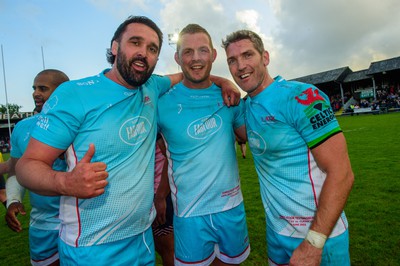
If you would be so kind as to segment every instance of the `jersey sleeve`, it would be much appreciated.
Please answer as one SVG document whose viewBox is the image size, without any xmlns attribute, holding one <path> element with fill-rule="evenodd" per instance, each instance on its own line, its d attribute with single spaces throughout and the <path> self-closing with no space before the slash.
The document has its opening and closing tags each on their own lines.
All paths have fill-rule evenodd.
<svg viewBox="0 0 400 266">
<path fill-rule="evenodd" d="M 236 107 L 235 108 L 235 113 L 234 122 L 233 126 L 235 130 L 236 129 L 244 125 L 245 123 L 245 107 L 243 99 L 241 99 L 238 106 Z"/>
<path fill-rule="evenodd" d="M 160 97 L 168 91 L 171 87 L 171 80 L 168 76 L 154 75 L 153 76 L 156 82 L 157 86 L 156 86 L 159 92 L 159 97 Z"/>
<path fill-rule="evenodd" d="M 82 103 L 76 93 L 74 93 L 74 88 L 71 82 L 67 82 L 60 85 L 57 89 L 46 102 L 40 115 L 36 126 L 32 133 L 32 137 L 52 147 L 65 150 L 73 141 L 79 130 L 80 126 L 84 120 L 86 114 Z"/>
<path fill-rule="evenodd" d="M 18 141 L 18 137 L 16 136 L 18 131 L 18 123 L 15 127 L 11 136 L 11 147 L 12 147 L 10 152 L 10 156 L 14 158 L 18 158 L 22 157 L 23 153 L 21 149 L 19 148 Z"/>
<path fill-rule="evenodd" d="M 305 141 L 310 149 L 315 147 L 324 142 L 325 140 L 341 131 L 330 104 L 329 99 L 326 94 L 313 85 L 307 84 L 299 84 L 294 92 L 288 100 L 290 104 L 288 105 L 290 117 L 292 121 L 293 125 Z"/>
</svg>

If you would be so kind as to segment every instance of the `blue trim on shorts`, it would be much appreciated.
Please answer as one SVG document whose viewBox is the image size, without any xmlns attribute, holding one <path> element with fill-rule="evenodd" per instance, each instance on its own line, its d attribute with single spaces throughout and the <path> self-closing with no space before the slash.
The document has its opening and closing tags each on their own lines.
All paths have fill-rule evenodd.
<svg viewBox="0 0 400 266">
<path fill-rule="evenodd" d="M 152 231 L 151 227 L 142 233 L 122 240 L 109 243 L 99 244 L 101 245 L 73 247 L 68 245 L 61 240 L 59 245 L 60 263 L 62 265 L 96 266 L 122 265 L 139 266 L 147 265 L 151 266 L 155 265 L 155 251 Z"/>
<path fill-rule="evenodd" d="M 37 262 L 38 263 L 45 261 L 56 261 L 58 258 L 59 230 L 46 230 L 38 229 L 34 227 L 30 226 L 29 229 L 29 242 L 30 256 L 33 263 Z"/>
<path fill-rule="evenodd" d="M 278 265 L 283 265 L 288 264 L 291 256 L 294 250 L 303 242 L 304 238 L 294 238 L 286 236 L 280 235 L 275 232 L 267 225 L 267 237 L 268 259 L 272 262 Z M 326 241 L 323 251 L 322 257 L 321 266 L 325 265 L 334 266 L 350 266 L 349 241 L 349 233 L 347 229 L 344 233 L 338 236 L 330 238 Z"/>
<path fill-rule="evenodd" d="M 240 264 L 247 258 L 250 252 L 250 247 L 244 206 L 243 202 L 236 207 L 226 211 L 200 216 L 190 217 L 186 218 L 174 216 L 174 232 L 175 254 L 175 265 L 209 265 L 217 256 L 222 262 L 233 264 Z"/>
</svg>

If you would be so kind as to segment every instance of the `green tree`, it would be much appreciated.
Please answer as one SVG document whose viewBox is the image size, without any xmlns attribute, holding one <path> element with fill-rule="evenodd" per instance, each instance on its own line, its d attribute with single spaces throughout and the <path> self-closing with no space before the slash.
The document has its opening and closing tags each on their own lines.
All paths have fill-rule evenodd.
<svg viewBox="0 0 400 266">
<path fill-rule="evenodd" d="M 20 106 L 17 104 L 8 104 L 8 107 L 10 115 L 12 115 L 16 113 L 19 113 L 19 111 L 22 106 Z M 7 105 L 3 104 L 0 104 L 0 113 L 3 114 L 7 114 Z"/>
</svg>

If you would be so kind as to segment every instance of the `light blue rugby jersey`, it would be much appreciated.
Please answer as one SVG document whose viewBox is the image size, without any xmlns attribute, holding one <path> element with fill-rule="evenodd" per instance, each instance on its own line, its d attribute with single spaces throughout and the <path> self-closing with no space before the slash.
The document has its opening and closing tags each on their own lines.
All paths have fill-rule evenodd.
<svg viewBox="0 0 400 266">
<path fill-rule="evenodd" d="M 276 232 L 283 235 L 304 238 L 311 224 L 317 207 L 319 195 L 326 176 L 317 166 L 310 149 L 316 146 L 335 134 L 342 132 L 330 106 L 328 97 L 321 91 L 312 85 L 295 82 L 289 82 L 278 76 L 272 84 L 259 94 L 245 101 L 246 111 L 246 123 L 250 149 L 253 155 L 256 168 L 260 182 L 261 195 L 267 218 L 267 224 Z M 344 232 L 347 227 L 347 220 L 343 212 L 330 236 L 335 236 Z"/>
<path fill-rule="evenodd" d="M 106 162 L 109 175 L 105 193 L 97 197 L 89 199 L 78 199 L 74 197 L 61 197 L 60 217 L 62 221 L 60 236 L 63 241 L 70 245 L 77 246 L 88 246 L 111 242 L 127 238 L 142 233 L 150 226 L 155 216 L 155 211 L 153 206 L 154 164 L 155 143 L 156 135 L 156 112 L 159 95 L 165 92 L 170 86 L 170 78 L 153 75 L 148 81 L 138 89 L 128 89 L 112 81 L 104 75 L 106 70 L 98 75 L 78 80 L 64 83 L 56 90 L 44 106 L 41 119 L 33 134 L 34 138 L 55 148 L 66 149 L 68 168 L 70 172 L 87 151 L 90 143 L 94 144 L 96 150 L 92 162 Z"/>
<path fill-rule="evenodd" d="M 30 214 L 30 226 L 42 230 L 58 230 L 60 226 L 59 211 L 60 197 L 50 197 L 39 195 L 33 192 L 29 191 L 30 195 L 30 203 L 32 208 Z M 11 140 L 11 157 L 20 159 L 27 148 L 29 142 L 32 130 L 35 128 L 39 115 L 37 115 L 24 119 L 17 123 L 12 133 Z M 66 171 L 66 164 L 64 160 L 57 159 L 53 165 L 53 169 L 59 171 Z"/>
<path fill-rule="evenodd" d="M 169 175 L 175 214 L 180 217 L 187 217 L 204 215 L 228 210 L 240 204 L 243 199 L 240 187 L 240 181 L 236 156 L 234 129 L 244 125 L 244 106 L 242 102 L 240 106 L 228 108 L 224 105 L 220 89 L 214 85 L 205 89 L 189 89 L 180 82 L 167 93 L 160 98 L 159 107 L 159 129 L 167 143 L 167 156 L 169 163 Z"/>
</svg>

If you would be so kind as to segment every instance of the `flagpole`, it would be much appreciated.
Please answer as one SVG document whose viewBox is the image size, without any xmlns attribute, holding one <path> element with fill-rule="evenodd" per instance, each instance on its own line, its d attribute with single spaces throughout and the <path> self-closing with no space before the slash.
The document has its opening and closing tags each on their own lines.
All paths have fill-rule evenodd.
<svg viewBox="0 0 400 266">
<path fill-rule="evenodd" d="M 6 77 L 5 68 L 4 57 L 3 50 L 3 46 L 1 43 L 2 64 L 3 68 L 4 84 L 6 100 L 6 107 L 8 120 L 9 136 L 11 139 L 11 131 L 10 116 L 8 102 L 8 96 L 7 92 Z"/>
<path fill-rule="evenodd" d="M 45 69 L 45 64 L 44 55 L 43 46 L 41 46 L 42 59 L 43 69 L 44 71 Z"/>
</svg>

